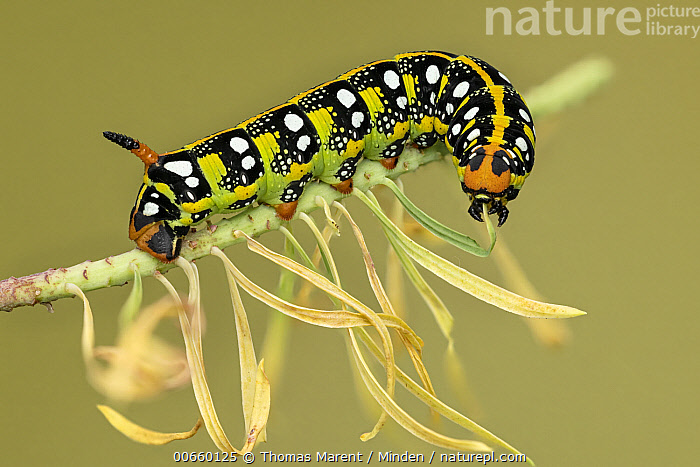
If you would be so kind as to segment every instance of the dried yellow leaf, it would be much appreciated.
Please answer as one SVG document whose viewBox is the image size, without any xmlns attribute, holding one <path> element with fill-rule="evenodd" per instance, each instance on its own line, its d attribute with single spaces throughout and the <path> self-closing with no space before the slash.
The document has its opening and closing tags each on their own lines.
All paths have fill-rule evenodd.
<svg viewBox="0 0 700 467">
<path fill-rule="evenodd" d="M 155 445 L 163 445 L 175 440 L 189 439 L 196 434 L 202 423 L 201 417 L 192 429 L 186 432 L 166 433 L 154 431 L 143 427 L 129 420 L 113 409 L 105 405 L 97 405 L 98 408 L 112 426 L 127 437 L 134 441 L 144 444 Z"/>
</svg>

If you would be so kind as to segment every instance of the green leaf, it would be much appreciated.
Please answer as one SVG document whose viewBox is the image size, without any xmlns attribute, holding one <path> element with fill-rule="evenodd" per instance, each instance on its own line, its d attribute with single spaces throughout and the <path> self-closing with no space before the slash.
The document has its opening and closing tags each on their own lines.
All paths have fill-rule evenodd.
<svg viewBox="0 0 700 467">
<path fill-rule="evenodd" d="M 390 235 L 403 247 L 405 251 L 413 260 L 450 284 L 479 299 L 507 311 L 530 318 L 568 318 L 587 314 L 582 311 L 571 307 L 540 302 L 535 300 L 527 299 L 495 285 L 457 266 L 418 244 L 411 239 L 398 229 L 378 206 L 359 190 L 355 189 L 352 193 L 362 200 L 372 211 L 387 229 Z"/>
<path fill-rule="evenodd" d="M 134 281 L 132 290 L 124 305 L 123 305 L 119 314 L 119 324 L 121 329 L 125 329 L 130 324 L 134 321 L 141 307 L 143 293 L 142 280 L 138 268 L 135 264 L 131 264 L 131 268 L 133 271 L 134 277 Z"/>
<path fill-rule="evenodd" d="M 394 194 L 409 214 L 420 224 L 437 237 L 469 253 L 482 257 L 487 257 L 493 247 L 493 242 L 495 242 L 495 234 L 490 231 L 492 242 L 490 249 L 484 249 L 473 239 L 448 227 L 434 219 L 418 208 L 399 188 L 392 180 L 386 178 L 379 183 L 388 187 Z"/>
</svg>

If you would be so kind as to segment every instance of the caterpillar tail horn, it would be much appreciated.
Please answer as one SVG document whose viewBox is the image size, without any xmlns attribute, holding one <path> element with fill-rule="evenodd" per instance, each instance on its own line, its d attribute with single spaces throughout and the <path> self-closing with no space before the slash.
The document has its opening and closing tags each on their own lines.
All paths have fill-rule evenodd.
<svg viewBox="0 0 700 467">
<path fill-rule="evenodd" d="M 106 131 L 102 134 L 108 140 L 133 153 L 143 161 L 147 168 L 158 160 L 159 155 L 145 144 L 128 136 L 114 132 Z"/>
</svg>

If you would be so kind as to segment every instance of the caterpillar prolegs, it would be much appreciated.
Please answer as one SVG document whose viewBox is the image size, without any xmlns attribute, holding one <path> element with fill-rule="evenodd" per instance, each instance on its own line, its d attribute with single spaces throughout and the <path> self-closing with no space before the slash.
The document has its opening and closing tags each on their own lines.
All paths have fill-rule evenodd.
<svg viewBox="0 0 700 467">
<path fill-rule="evenodd" d="M 234 213 L 257 201 L 274 206 L 279 217 L 290 220 L 306 184 L 315 179 L 331 185 L 343 193 L 350 193 L 357 163 L 363 158 L 379 161 L 387 168 L 392 170 L 407 143 L 425 149 L 442 139 L 450 152 L 462 187 L 471 202 L 468 212 L 477 220 L 482 221 L 482 204 L 487 206 L 489 214 L 498 214 L 500 227 L 508 216 L 507 202 L 515 198 L 533 167 L 535 134 L 532 117 L 522 97 L 501 72 L 478 58 L 441 52 L 413 52 L 361 66 L 299 95 L 230 129 L 219 132 L 172 152 L 158 154 L 142 143 L 120 134 L 105 131 L 105 137 L 136 154 L 146 165 L 144 181 L 131 214 L 129 236 L 140 248 L 162 261 L 171 261 L 179 255 L 182 239 L 192 226 L 217 213 Z"/>
</svg>

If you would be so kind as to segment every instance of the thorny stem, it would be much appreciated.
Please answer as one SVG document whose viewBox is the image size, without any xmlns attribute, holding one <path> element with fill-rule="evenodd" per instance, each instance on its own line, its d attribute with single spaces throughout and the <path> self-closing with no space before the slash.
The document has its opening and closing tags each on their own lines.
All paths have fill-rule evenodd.
<svg viewBox="0 0 700 467">
<path fill-rule="evenodd" d="M 17 307 L 42 303 L 51 309 L 50 302 L 75 295 L 66 289 L 65 283 L 73 283 L 85 292 L 108 287 L 122 285 L 133 278 L 132 265 L 136 265 L 142 276 L 153 276 L 156 271 L 164 272 L 176 266 L 172 263 L 164 264 L 144 252 L 135 249 L 128 252 L 96 261 L 87 261 L 68 268 L 50 269 L 43 272 L 19 278 L 12 277 L 0 282 L 0 310 L 9 311 Z M 611 77 L 612 66 L 606 59 L 592 58 L 578 62 L 525 95 L 533 115 L 541 118 L 576 104 L 597 89 Z M 240 230 L 251 236 L 257 236 L 265 232 L 278 229 L 283 224 L 270 206 L 256 206 L 240 214 L 222 221 L 214 227 L 202 227 L 195 233 L 188 235 L 180 256 L 190 261 L 209 255 L 212 247 L 217 246 L 222 249 L 243 240 L 233 236 L 233 231 Z M 359 165 L 354 180 L 355 187 L 365 192 L 386 177 L 394 178 L 442 158 L 447 152 L 443 144 L 438 144 L 422 152 L 410 146 L 402 153 L 399 165 L 390 173 L 378 162 L 363 160 Z M 298 213 L 308 213 L 318 208 L 314 198 L 321 196 L 330 204 L 344 197 L 327 184 L 315 183 L 308 185 L 299 202 Z"/>
</svg>

